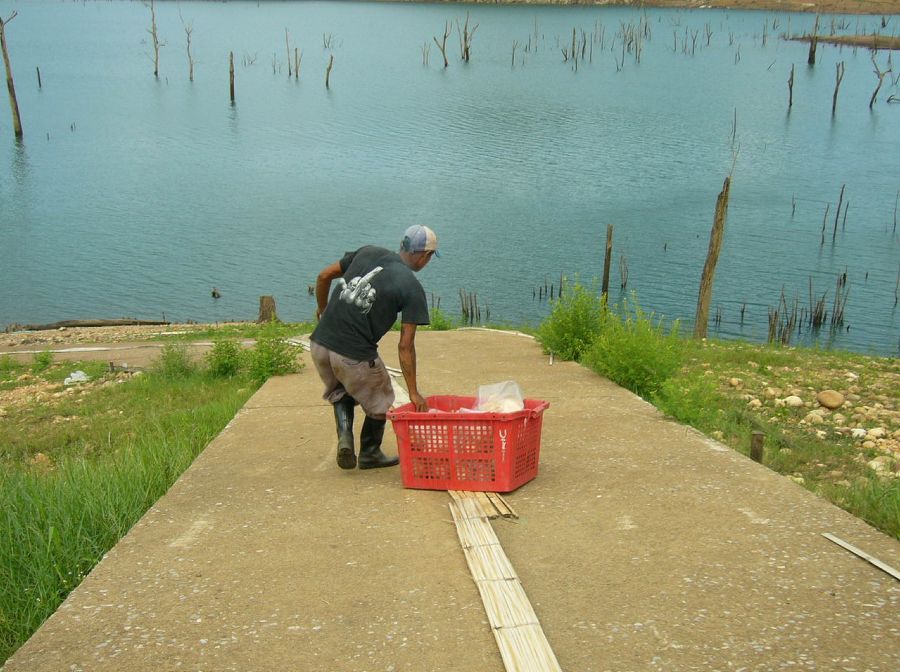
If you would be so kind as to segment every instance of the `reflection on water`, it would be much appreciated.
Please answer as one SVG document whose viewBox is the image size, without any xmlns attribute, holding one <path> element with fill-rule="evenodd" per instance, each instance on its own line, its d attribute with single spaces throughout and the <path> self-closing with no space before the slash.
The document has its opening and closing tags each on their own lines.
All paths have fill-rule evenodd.
<svg viewBox="0 0 900 672">
<path fill-rule="evenodd" d="M 13 143 L 13 150 L 11 154 L 12 159 L 11 164 L 11 174 L 18 189 L 22 190 L 26 189 L 30 172 L 27 151 L 23 138 L 16 138 Z"/>
<path fill-rule="evenodd" d="M 825 294 L 830 311 L 837 277 L 846 272 L 850 289 L 844 327 L 801 340 L 896 354 L 900 328 L 894 303 L 900 242 L 892 227 L 900 167 L 900 134 L 893 109 L 883 102 L 867 108 L 874 82 L 868 51 L 820 46 L 818 65 L 806 66 L 807 45 L 775 38 L 789 22 L 794 33 L 810 30 L 814 15 L 610 8 L 364 3 L 181 3 L 156 7 L 160 33 L 166 42 L 158 81 L 146 54 L 148 10 L 139 3 L 0 2 L 0 12 L 19 9 L 11 46 L 28 150 L 10 141 L 9 116 L 0 118 L 0 213 L 0 323 L 120 316 L 182 320 L 253 319 L 260 294 L 275 295 L 283 319 L 311 319 L 315 301 L 305 290 L 321 267 L 363 243 L 397 246 L 400 231 L 417 221 L 437 230 L 445 256 L 420 279 L 450 315 L 459 315 L 459 289 L 476 294 L 496 322 L 536 324 L 549 310 L 535 290 L 564 276 L 588 283 L 601 274 L 606 225 L 614 224 L 613 299 L 636 292 L 644 309 L 691 321 L 716 201 L 723 179 L 734 170 L 728 219 L 713 295 L 711 333 L 765 340 L 769 313 L 784 296 L 804 309 Z M 461 63 L 450 39 L 448 69 L 435 48 L 424 66 L 422 47 L 466 10 L 478 27 L 469 64 Z M 589 58 L 576 68 L 562 54 L 574 31 L 590 40 Z M 287 78 L 284 28 L 302 54 L 300 78 Z M 641 59 L 622 49 L 622 29 L 644 25 Z M 193 26 L 194 82 L 188 81 L 180 13 Z M 837 61 L 847 65 L 835 116 L 830 115 Z M 235 52 L 235 105 L 229 100 L 228 52 Z M 787 110 L 787 76 L 796 65 L 793 106 Z M 858 17 L 860 33 L 876 29 L 877 17 Z M 841 186 L 848 209 L 833 229 Z M 682 49 L 694 30 L 702 36 L 694 49 Z M 886 79 L 880 101 L 900 91 Z M 323 84 L 329 57 L 335 57 L 328 90 Z M 41 67 L 43 89 L 32 80 L 35 66 Z M 627 286 L 618 282 L 627 264 Z"/>
</svg>

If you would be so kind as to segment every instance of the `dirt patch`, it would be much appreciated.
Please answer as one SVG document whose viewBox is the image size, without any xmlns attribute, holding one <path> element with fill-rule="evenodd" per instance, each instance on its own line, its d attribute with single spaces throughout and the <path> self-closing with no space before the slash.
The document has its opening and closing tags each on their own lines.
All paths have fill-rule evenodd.
<svg viewBox="0 0 900 672">
<path fill-rule="evenodd" d="M 47 349 L 68 345 L 115 343 L 150 340 L 166 336 L 181 336 L 210 330 L 214 325 L 198 324 L 160 326 L 156 325 L 134 326 L 62 328 L 45 331 L 20 331 L 0 334 L 0 350 L 9 350 L 27 347 L 34 350 Z"/>
</svg>

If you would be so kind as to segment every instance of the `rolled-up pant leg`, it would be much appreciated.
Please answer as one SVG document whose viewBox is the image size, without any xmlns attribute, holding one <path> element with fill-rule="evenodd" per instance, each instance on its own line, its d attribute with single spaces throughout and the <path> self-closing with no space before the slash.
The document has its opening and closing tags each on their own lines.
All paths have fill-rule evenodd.
<svg viewBox="0 0 900 672">
<path fill-rule="evenodd" d="M 348 394 L 358 402 L 367 416 L 380 420 L 384 419 L 394 400 L 394 394 L 389 375 L 381 358 L 377 357 L 369 361 L 359 361 L 344 357 L 312 341 L 311 346 L 311 355 L 317 371 L 325 387 L 323 398 L 331 403 L 335 403 Z"/>
</svg>

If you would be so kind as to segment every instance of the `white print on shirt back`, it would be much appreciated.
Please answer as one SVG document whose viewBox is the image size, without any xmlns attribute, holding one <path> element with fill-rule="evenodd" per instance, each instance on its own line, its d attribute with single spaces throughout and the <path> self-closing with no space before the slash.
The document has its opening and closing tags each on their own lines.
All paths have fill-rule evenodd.
<svg viewBox="0 0 900 672">
<path fill-rule="evenodd" d="M 362 277 L 355 277 L 348 283 L 342 278 L 338 279 L 342 289 L 339 295 L 339 299 L 351 305 L 355 305 L 360 309 L 363 314 L 367 314 L 370 310 L 376 298 L 376 290 L 371 285 L 370 280 L 383 270 L 383 267 L 378 266 Z"/>
</svg>

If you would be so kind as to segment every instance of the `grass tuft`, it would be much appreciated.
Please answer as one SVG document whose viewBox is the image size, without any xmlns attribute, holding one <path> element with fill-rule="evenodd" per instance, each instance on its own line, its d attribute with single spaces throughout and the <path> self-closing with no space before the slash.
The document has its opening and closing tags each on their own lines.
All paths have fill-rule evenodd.
<svg viewBox="0 0 900 672">
<path fill-rule="evenodd" d="M 99 362 L 53 362 L 52 357 L 41 357 L 39 367 L 18 364 L 8 357 L 0 358 L 0 391 L 18 395 L 4 407 L 0 431 L 0 581 L 0 666 L 39 627 L 81 580 L 169 487 L 242 407 L 258 385 L 270 376 L 299 370 L 298 350 L 283 341 L 275 326 L 262 332 L 255 348 L 242 352 L 237 342 L 222 340 L 203 363 L 191 360 L 183 343 L 168 343 L 147 373 L 136 375 L 111 372 Z M 89 374 L 89 383 L 63 387 L 62 380 L 76 369 Z"/>
</svg>

